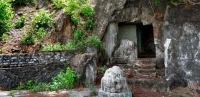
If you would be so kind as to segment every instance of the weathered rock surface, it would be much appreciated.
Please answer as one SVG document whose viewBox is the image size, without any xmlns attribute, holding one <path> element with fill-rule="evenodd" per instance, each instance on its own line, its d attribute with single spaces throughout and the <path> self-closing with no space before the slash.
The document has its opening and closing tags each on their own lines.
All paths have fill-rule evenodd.
<svg viewBox="0 0 200 97">
<path fill-rule="evenodd" d="M 154 85 L 152 88 L 152 91 L 159 92 L 169 92 L 174 89 L 178 87 L 186 87 L 187 85 L 187 81 L 184 79 L 178 74 L 173 74 L 175 75 L 171 75 L 170 78 L 167 79 Z"/>
<path fill-rule="evenodd" d="M 114 66 L 111 68 L 107 69 L 101 81 L 101 89 L 100 87 L 98 97 L 132 97 L 132 93 L 130 92 L 127 84 L 126 79 L 124 76 L 123 72 L 118 66 Z"/>
<path fill-rule="evenodd" d="M 200 15 L 199 9 L 198 5 L 191 6 L 187 8 L 184 7 L 186 6 L 180 5 L 178 6 L 174 6 L 169 8 L 166 12 L 165 23 L 164 27 L 165 41 L 165 67 L 166 71 L 165 74 L 166 76 L 169 81 L 172 75 L 176 74 L 180 75 L 181 79 L 187 80 L 188 82 L 193 81 L 199 82 L 200 80 L 200 40 L 200 20 L 198 16 Z"/>
<path fill-rule="evenodd" d="M 53 32 L 47 40 L 48 41 L 51 43 L 53 43 L 60 42 L 64 44 L 67 43 L 68 40 L 72 38 L 73 30 L 72 31 L 72 26 L 70 21 L 70 17 L 66 16 L 64 10 L 65 9 L 61 9 L 57 11 L 54 15 L 55 19 L 54 20 L 55 32 Z"/>
<path fill-rule="evenodd" d="M 105 50 L 110 59 L 117 48 L 115 47 L 120 44 L 120 41 L 118 41 L 119 36 L 118 35 L 119 23 L 141 23 L 145 25 L 153 24 L 154 34 L 154 42 L 156 50 L 156 57 L 159 58 L 163 58 L 164 56 L 164 45 L 163 47 L 164 40 L 164 36 L 162 26 L 163 28 L 163 22 L 166 9 L 166 5 L 167 5 L 165 1 L 162 1 L 160 5 L 156 5 L 154 0 L 147 1 L 143 0 L 114 0 L 116 1 L 110 0 L 93 0 L 95 3 L 96 22 L 97 24 L 93 31 L 103 39 L 104 46 L 103 47 Z M 137 46 L 137 43 L 135 40 L 136 44 Z"/>
<path fill-rule="evenodd" d="M 200 14 L 198 5 L 189 5 L 167 6 L 167 0 L 162 1 L 159 5 L 154 4 L 155 0 L 148 0 L 150 1 L 142 0 L 114 0 L 116 1 L 110 0 L 94 0 L 96 5 L 95 7 L 96 15 L 96 22 L 98 23 L 94 30 L 100 37 L 105 38 L 110 33 L 109 28 L 110 30 L 110 25 L 117 25 L 113 29 L 115 31 L 114 37 L 109 37 L 110 39 L 115 41 L 119 37 L 115 35 L 118 34 L 118 29 L 117 24 L 122 22 L 137 23 L 141 23 L 145 25 L 149 24 L 153 24 L 154 34 L 154 42 L 156 50 L 156 58 L 158 58 L 157 64 L 156 68 L 162 68 L 163 59 L 164 57 L 165 66 L 166 70 L 165 74 L 167 79 L 172 78 L 169 76 L 178 75 L 180 76 L 175 80 L 181 82 L 186 80 L 188 82 L 192 81 L 199 82 L 200 80 L 200 41 L 199 43 L 200 37 L 200 21 L 199 16 Z M 113 44 L 109 47 L 104 48 L 107 52 L 110 58 L 117 48 L 114 48 L 120 43 L 112 42 L 107 41 L 109 40 L 103 40 L 106 44 L 106 42 L 110 42 L 108 44 Z M 165 43 L 165 48 L 164 46 Z"/>
<path fill-rule="evenodd" d="M 133 41 L 127 40 L 121 40 L 119 48 L 114 52 L 114 58 L 118 59 L 115 61 L 120 61 L 115 63 L 125 63 L 134 64 L 135 58 L 136 58 L 135 49 L 135 43 Z"/>
<path fill-rule="evenodd" d="M 116 23 L 113 23 L 109 24 L 109 25 L 107 29 L 107 32 L 104 37 L 103 40 L 103 47 L 105 50 L 109 58 L 112 56 L 112 52 L 113 53 L 115 48 L 117 44 L 117 39 L 118 25 Z"/>
<path fill-rule="evenodd" d="M 79 54 L 74 57 L 70 60 L 70 65 L 72 68 L 73 69 L 74 69 L 76 74 L 80 75 L 80 78 L 79 79 L 82 83 L 78 83 L 80 84 L 84 84 L 83 83 L 84 82 L 88 84 L 88 85 L 92 85 L 95 84 L 96 77 L 97 71 L 97 67 L 96 58 L 94 54 L 92 53 L 86 53 L 82 54 Z"/>
</svg>

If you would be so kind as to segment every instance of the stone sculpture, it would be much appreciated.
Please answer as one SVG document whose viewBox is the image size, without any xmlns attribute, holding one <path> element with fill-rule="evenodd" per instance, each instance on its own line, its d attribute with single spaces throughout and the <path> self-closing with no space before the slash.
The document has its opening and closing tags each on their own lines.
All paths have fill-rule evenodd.
<svg viewBox="0 0 200 97">
<path fill-rule="evenodd" d="M 124 76 L 123 72 L 118 66 L 114 66 L 111 68 L 107 69 L 101 81 L 101 88 L 99 90 L 98 97 L 132 97 L 132 93 L 130 92 L 127 84 L 126 79 Z"/>
</svg>

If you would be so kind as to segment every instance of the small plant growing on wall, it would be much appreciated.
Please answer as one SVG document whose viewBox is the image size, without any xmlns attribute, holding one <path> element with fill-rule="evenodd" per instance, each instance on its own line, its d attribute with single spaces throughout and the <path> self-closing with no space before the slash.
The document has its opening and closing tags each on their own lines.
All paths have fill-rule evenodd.
<svg viewBox="0 0 200 97">
<path fill-rule="evenodd" d="M 97 48 L 101 48 L 102 47 L 102 43 L 98 37 L 99 36 L 93 35 L 91 36 L 89 36 L 86 41 L 87 43 L 96 47 Z"/>
</svg>

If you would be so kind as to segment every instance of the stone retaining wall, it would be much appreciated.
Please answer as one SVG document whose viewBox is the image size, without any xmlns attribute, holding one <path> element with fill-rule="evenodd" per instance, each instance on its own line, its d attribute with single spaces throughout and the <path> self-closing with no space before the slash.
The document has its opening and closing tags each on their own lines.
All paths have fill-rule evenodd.
<svg viewBox="0 0 200 97">
<path fill-rule="evenodd" d="M 0 76 L 1 74 L 0 81 L 0 89 L 8 89 L 17 87 L 20 83 L 23 83 L 28 81 L 29 80 L 35 80 L 44 82 L 48 82 L 51 81 L 51 78 L 57 75 L 61 70 L 65 70 L 66 67 L 62 64 L 66 62 L 67 62 L 75 55 L 76 51 L 64 51 L 60 52 L 56 51 L 57 52 L 44 52 L 36 54 L 10 54 L 0 55 Z"/>
<path fill-rule="evenodd" d="M 55 64 L 62 63 L 68 61 L 69 61 L 69 60 L 73 55 L 74 57 L 74 51 L 64 51 L 62 52 L 44 52 L 36 54 L 10 54 L 0 55 L 0 67 L 2 68 L 13 67 L 30 66 L 42 65 L 49 64 Z"/>
</svg>

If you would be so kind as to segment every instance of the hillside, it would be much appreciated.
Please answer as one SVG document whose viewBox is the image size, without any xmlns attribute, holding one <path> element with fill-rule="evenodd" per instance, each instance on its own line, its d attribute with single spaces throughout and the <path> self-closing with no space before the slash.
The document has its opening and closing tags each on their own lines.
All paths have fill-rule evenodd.
<svg viewBox="0 0 200 97">
<path fill-rule="evenodd" d="M 87 2 L 78 0 L 71 1 L 65 0 L 62 1 L 58 0 L 22 0 L 10 1 L 3 0 L 3 2 L 6 2 L 12 6 L 11 26 L 7 31 L 1 32 L 2 34 L 0 43 L 1 53 L 34 53 L 41 52 L 44 47 L 43 51 L 56 50 L 68 50 L 73 49 L 77 47 L 82 47 L 87 44 L 101 45 L 99 40 L 97 36 L 93 35 L 91 31 L 95 25 L 93 17 L 94 17 L 94 12 L 92 7 Z M 97 43 L 91 41 L 96 40 Z"/>
</svg>

